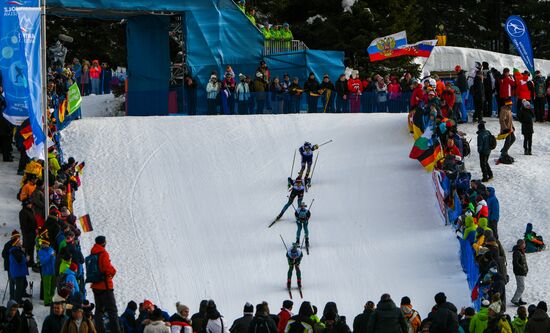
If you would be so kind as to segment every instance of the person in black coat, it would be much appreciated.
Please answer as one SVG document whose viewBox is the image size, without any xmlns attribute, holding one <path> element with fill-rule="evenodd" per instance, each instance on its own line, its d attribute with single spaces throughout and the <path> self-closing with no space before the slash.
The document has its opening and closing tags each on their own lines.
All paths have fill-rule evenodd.
<svg viewBox="0 0 550 333">
<path fill-rule="evenodd" d="M 364 306 L 364 311 L 360 314 L 355 317 L 353 324 L 353 332 L 356 333 L 367 333 L 367 329 L 369 320 L 371 315 L 374 311 L 375 307 L 375 305 L 372 301 L 368 301 Z"/>
<path fill-rule="evenodd" d="M 303 89 L 306 94 L 307 101 L 308 105 L 307 113 L 316 113 L 317 111 L 318 98 L 319 88 L 319 84 L 315 78 L 314 73 L 310 73 L 308 80 L 304 84 Z"/>
<path fill-rule="evenodd" d="M 395 304 L 392 300 L 390 294 L 383 294 L 369 320 L 367 328 L 367 333 L 408 333 L 408 327 L 402 312 Z"/>
<path fill-rule="evenodd" d="M 455 305 L 447 301 L 446 295 L 441 292 L 436 294 L 434 298 L 436 303 L 435 310 L 432 314 L 432 323 L 430 327 L 430 333 L 458 333 L 458 324 L 457 309 Z"/>
<path fill-rule="evenodd" d="M 23 247 L 24 247 L 26 256 L 29 257 L 29 266 L 34 266 L 34 252 L 35 248 L 36 228 L 36 223 L 33 209 L 32 208 L 32 201 L 28 198 L 23 201 L 22 206 L 23 206 L 19 214 L 19 219 L 20 227 L 23 239 Z"/>
<path fill-rule="evenodd" d="M 537 305 L 535 310 L 531 316 L 529 316 L 529 319 L 525 327 L 525 333 L 545 333 L 550 331 L 550 319 L 547 313 L 548 310 L 546 302 L 541 301 Z"/>
<path fill-rule="evenodd" d="M 12 162 L 13 160 L 12 152 L 13 126 L 9 121 L 2 116 L 0 116 L 0 149 L 2 153 L 4 162 Z M 5 101 L 4 97 L 0 94 L 0 115 L 3 111 L 5 107 Z"/>
<path fill-rule="evenodd" d="M 518 115 L 518 119 L 522 125 L 521 132 L 524 138 L 523 146 L 525 155 L 531 155 L 532 141 L 532 136 L 534 132 L 533 125 L 533 120 L 535 116 L 533 110 L 529 101 L 523 99 L 522 103 L 523 107 L 519 111 Z"/>
<path fill-rule="evenodd" d="M 277 333 L 277 326 L 275 322 L 271 317 L 269 313 L 269 309 L 266 303 L 261 303 L 256 305 L 256 313 L 254 317 L 250 320 L 248 328 L 246 331 L 248 333 L 254 333 L 258 332 L 269 333 Z M 233 325 L 230 330 L 232 333 L 239 332 L 233 330 Z"/>
<path fill-rule="evenodd" d="M 337 95 L 336 98 L 336 113 L 345 113 L 349 112 L 348 95 L 349 91 L 348 90 L 348 82 L 346 78 L 345 74 L 341 74 L 338 80 L 335 84 L 335 90 Z"/>
<path fill-rule="evenodd" d="M 198 332 L 196 333 L 202 332 L 204 324 L 206 320 L 206 312 L 208 301 L 209 300 L 201 300 L 199 308 L 199 312 L 196 313 L 192 315 L 191 320 L 192 324 L 193 332 Z"/>
<path fill-rule="evenodd" d="M 330 80 L 328 74 L 325 74 L 321 83 L 319 89 L 322 93 L 321 101 L 324 112 L 334 113 L 334 102 L 335 88 L 334 84 Z"/>
<path fill-rule="evenodd" d="M 64 313 L 64 307 L 63 303 L 59 302 L 54 302 L 52 308 L 52 313 L 45 318 L 42 328 L 41 333 L 57 333 L 61 332 L 63 325 L 68 318 Z"/>
<path fill-rule="evenodd" d="M 6 307 L 0 306 L 0 332 L 17 332 L 20 327 L 21 323 L 21 316 L 18 310 L 18 304 L 13 300 L 9 300 Z"/>
<path fill-rule="evenodd" d="M 473 122 L 477 122 L 482 120 L 483 114 L 483 105 L 485 97 L 485 91 L 483 81 L 483 73 L 479 70 L 474 79 L 474 82 L 471 88 L 471 93 L 473 97 L 474 103 L 474 107 Z"/>
<path fill-rule="evenodd" d="M 351 333 L 349 326 L 347 325 L 345 316 L 339 316 L 336 304 L 333 302 L 328 302 L 325 306 L 323 312 L 323 316 L 320 321 L 325 325 L 325 330 L 324 328 L 323 333 Z"/>
<path fill-rule="evenodd" d="M 310 302 L 306 301 L 301 304 L 298 314 L 290 318 L 285 331 L 285 333 L 287 329 L 289 333 L 298 332 L 304 332 L 304 330 L 308 330 L 312 331 L 313 329 L 314 323 L 311 318 L 314 313 Z"/>
<path fill-rule="evenodd" d="M 250 325 L 253 319 L 253 313 L 254 309 L 253 305 L 247 302 L 244 306 L 243 313 L 243 317 L 240 318 L 235 320 L 229 330 L 232 333 L 248 333 Z"/>
</svg>

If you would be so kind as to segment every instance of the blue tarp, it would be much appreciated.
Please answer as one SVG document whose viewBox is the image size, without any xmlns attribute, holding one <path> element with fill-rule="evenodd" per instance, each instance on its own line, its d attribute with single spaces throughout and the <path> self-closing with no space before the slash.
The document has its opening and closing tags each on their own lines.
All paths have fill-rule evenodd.
<svg viewBox="0 0 550 333">
<path fill-rule="evenodd" d="M 168 115 L 168 100 L 170 69 L 169 42 L 169 16 L 160 16 L 144 15 L 129 18 L 127 26 L 128 68 L 128 115 L 136 116 L 155 115 Z"/>
</svg>

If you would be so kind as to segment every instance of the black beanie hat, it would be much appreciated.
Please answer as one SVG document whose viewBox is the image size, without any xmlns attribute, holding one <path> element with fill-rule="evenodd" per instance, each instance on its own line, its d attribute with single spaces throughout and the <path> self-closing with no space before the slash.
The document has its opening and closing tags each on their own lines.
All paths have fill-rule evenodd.
<svg viewBox="0 0 550 333">
<path fill-rule="evenodd" d="M 283 308 L 288 309 L 289 309 L 293 306 L 293 302 L 290 300 L 285 300 L 283 303 Z"/>
<path fill-rule="evenodd" d="M 544 311 L 545 312 L 549 311 L 548 310 L 546 302 L 542 301 L 540 301 L 537 306 L 537 309 L 540 309 Z"/>
<path fill-rule="evenodd" d="M 409 297 L 407 296 L 403 297 L 402 297 L 401 301 L 401 305 L 410 305 L 411 303 L 411 301 Z"/>
<path fill-rule="evenodd" d="M 132 310 L 135 311 L 138 309 L 137 303 L 135 301 L 131 300 L 129 303 L 128 301 L 127 308 Z"/>
<path fill-rule="evenodd" d="M 101 245 L 106 243 L 106 237 L 104 236 L 97 236 L 95 239 L 95 243 Z"/>
<path fill-rule="evenodd" d="M 434 299 L 437 305 L 439 305 L 445 303 L 447 299 L 445 294 L 442 292 L 440 292 L 435 295 Z"/>
</svg>

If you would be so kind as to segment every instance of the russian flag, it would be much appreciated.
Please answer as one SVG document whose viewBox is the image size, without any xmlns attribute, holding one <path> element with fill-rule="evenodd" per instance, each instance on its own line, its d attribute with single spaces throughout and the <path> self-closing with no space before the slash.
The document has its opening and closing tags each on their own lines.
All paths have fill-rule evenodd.
<svg viewBox="0 0 550 333">
<path fill-rule="evenodd" d="M 407 44 L 406 30 L 400 32 L 386 36 L 377 38 L 372 41 L 367 49 L 371 62 L 376 61 L 382 60 L 394 57 L 401 55 L 396 53 L 399 49 Z"/>
<path fill-rule="evenodd" d="M 437 44 L 437 40 L 424 40 L 413 44 L 405 45 L 399 50 L 395 53 L 399 53 L 399 55 L 406 55 L 418 57 L 423 57 L 428 58 L 433 50 L 436 44 Z"/>
</svg>

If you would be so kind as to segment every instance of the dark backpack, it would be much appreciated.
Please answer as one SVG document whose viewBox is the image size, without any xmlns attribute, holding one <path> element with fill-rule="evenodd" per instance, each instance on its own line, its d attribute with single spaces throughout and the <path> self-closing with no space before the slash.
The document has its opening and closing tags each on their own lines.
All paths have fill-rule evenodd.
<svg viewBox="0 0 550 333">
<path fill-rule="evenodd" d="M 100 271 L 99 266 L 99 254 L 91 254 L 85 258 L 86 278 L 84 283 L 94 283 L 101 282 L 105 280 L 104 274 Z"/>
<path fill-rule="evenodd" d="M 490 150 L 492 150 L 496 149 L 497 145 L 497 141 L 495 137 L 489 132 L 488 131 L 489 135 L 489 139 L 488 137 L 489 145 Z"/>
<path fill-rule="evenodd" d="M 301 322 L 297 321 L 294 321 L 291 325 L 290 323 L 289 329 L 287 333 L 303 333 L 305 329 Z"/>
<path fill-rule="evenodd" d="M 58 276 L 56 283 L 57 294 L 61 297 L 65 299 L 70 296 L 75 286 L 71 283 L 66 281 L 67 275 L 66 273 L 63 273 Z"/>
<path fill-rule="evenodd" d="M 462 144 L 463 144 L 462 150 L 463 158 L 469 156 L 471 152 L 470 143 L 470 142 L 466 140 L 462 140 Z"/>
<path fill-rule="evenodd" d="M 253 333 L 277 333 L 275 332 L 270 332 L 268 324 L 266 319 L 264 318 L 256 317 L 256 320 L 254 328 Z"/>
</svg>

